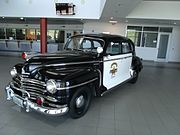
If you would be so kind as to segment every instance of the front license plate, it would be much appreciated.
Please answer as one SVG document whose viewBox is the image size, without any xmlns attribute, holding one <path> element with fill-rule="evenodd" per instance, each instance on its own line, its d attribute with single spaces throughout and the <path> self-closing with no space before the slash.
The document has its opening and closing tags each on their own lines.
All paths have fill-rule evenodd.
<svg viewBox="0 0 180 135">
<path fill-rule="evenodd" d="M 13 97 L 13 102 L 18 105 L 18 106 L 23 107 L 23 100 L 17 97 Z"/>
</svg>

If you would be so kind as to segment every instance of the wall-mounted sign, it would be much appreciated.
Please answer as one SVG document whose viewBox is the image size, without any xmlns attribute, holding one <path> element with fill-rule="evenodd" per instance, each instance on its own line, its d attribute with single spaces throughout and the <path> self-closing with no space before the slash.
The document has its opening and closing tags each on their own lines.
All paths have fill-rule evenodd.
<svg viewBox="0 0 180 135">
<path fill-rule="evenodd" d="M 56 14 L 59 15 L 75 15 L 74 8 L 76 6 L 72 3 L 56 3 Z"/>
</svg>

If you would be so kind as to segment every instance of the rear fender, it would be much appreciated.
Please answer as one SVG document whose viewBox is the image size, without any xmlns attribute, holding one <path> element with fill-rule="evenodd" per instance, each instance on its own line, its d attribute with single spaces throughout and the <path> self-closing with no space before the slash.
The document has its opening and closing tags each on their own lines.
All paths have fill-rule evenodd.
<svg viewBox="0 0 180 135">
<path fill-rule="evenodd" d="M 132 69 L 138 71 L 136 72 L 140 72 L 141 71 L 143 67 L 141 59 L 139 57 L 135 56 L 134 58 L 133 56 L 132 65 Z"/>
</svg>

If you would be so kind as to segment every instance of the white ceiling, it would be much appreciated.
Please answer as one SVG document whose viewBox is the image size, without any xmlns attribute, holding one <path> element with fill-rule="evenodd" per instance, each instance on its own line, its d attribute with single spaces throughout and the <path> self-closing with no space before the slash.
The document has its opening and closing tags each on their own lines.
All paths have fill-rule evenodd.
<svg viewBox="0 0 180 135">
<path fill-rule="evenodd" d="M 119 22 L 127 23 L 128 20 L 128 23 L 143 24 L 151 24 L 168 25 L 180 25 L 180 20 L 166 20 L 148 19 L 127 19 L 126 16 L 128 16 L 129 13 L 133 11 L 133 9 L 137 7 L 140 2 L 145 1 L 172 1 L 180 1 L 180 0 L 107 0 L 101 17 L 100 20 L 104 22 L 108 22 L 112 16 L 113 18 L 113 20 L 117 20 Z"/>
<path fill-rule="evenodd" d="M 142 0 L 106 0 L 106 2 L 101 18 L 102 20 L 107 19 L 111 18 L 109 17 L 120 18 L 125 18 Z"/>
</svg>

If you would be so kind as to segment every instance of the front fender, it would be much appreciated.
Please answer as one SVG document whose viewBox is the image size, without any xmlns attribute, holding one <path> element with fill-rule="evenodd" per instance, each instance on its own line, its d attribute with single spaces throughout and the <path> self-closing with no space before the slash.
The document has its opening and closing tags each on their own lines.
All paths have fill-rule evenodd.
<svg viewBox="0 0 180 135">
<path fill-rule="evenodd" d="M 69 86 L 64 86 L 67 88 L 61 88 L 67 92 L 65 93 L 69 93 L 69 98 L 70 100 L 72 96 L 75 91 L 79 88 L 85 86 L 87 86 L 93 89 L 92 90 L 93 94 L 95 91 L 95 89 L 98 84 L 98 78 L 99 74 L 94 70 L 90 68 L 78 67 L 79 68 L 74 67 L 74 68 L 55 69 L 44 69 L 38 72 L 40 72 L 48 79 L 53 79 L 59 82 L 68 82 L 69 84 Z M 57 94 L 57 96 L 61 94 L 62 92 L 63 91 L 59 91 Z"/>
</svg>

